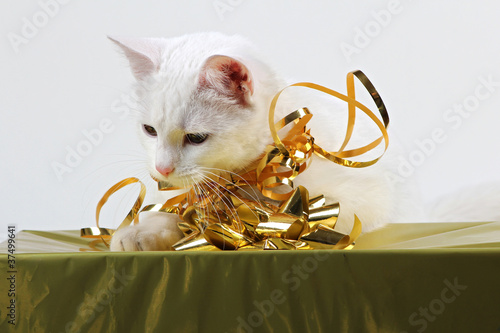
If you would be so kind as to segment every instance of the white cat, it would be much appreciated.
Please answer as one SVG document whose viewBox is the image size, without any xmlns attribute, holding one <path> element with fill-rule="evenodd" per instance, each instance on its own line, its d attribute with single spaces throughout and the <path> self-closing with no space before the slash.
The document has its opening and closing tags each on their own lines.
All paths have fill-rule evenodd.
<svg viewBox="0 0 500 333">
<path fill-rule="evenodd" d="M 217 33 L 201 33 L 169 39 L 154 38 L 140 39 L 111 38 L 121 48 L 128 59 L 136 81 L 135 90 L 139 100 L 137 119 L 140 140 L 146 150 L 148 171 L 154 178 L 167 181 L 175 186 L 184 186 L 199 182 L 223 170 L 234 172 L 243 170 L 263 153 L 265 146 L 272 142 L 267 120 L 270 101 L 276 93 L 290 83 L 279 77 L 261 58 L 250 43 L 241 37 L 224 35 Z M 410 182 L 392 182 L 390 174 L 396 174 L 395 156 L 399 153 L 393 139 L 389 149 L 379 162 L 367 168 L 348 168 L 316 157 L 310 167 L 296 179 L 295 184 L 305 186 L 312 195 L 324 194 L 329 202 L 340 202 L 341 210 L 336 230 L 347 233 L 351 230 L 354 213 L 361 219 L 365 233 L 390 222 L 405 222 L 419 219 L 421 215 L 417 199 L 412 195 Z M 298 91 L 285 94 L 280 100 L 276 112 L 276 120 L 300 107 L 307 106 L 313 114 L 310 126 L 317 143 L 325 149 L 338 149 L 345 133 L 346 105 L 340 102 L 333 104 L 310 92 Z M 111 250 L 166 250 L 183 236 L 176 226 L 179 217 L 171 214 L 146 212 L 141 214 L 141 223 L 116 231 L 111 243 Z M 369 143 L 364 136 L 372 131 L 361 120 L 352 142 Z"/>
</svg>

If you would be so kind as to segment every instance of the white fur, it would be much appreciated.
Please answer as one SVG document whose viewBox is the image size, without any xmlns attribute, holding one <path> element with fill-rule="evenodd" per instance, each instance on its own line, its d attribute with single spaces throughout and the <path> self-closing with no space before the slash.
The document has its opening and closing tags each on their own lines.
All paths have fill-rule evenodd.
<svg viewBox="0 0 500 333">
<path fill-rule="evenodd" d="M 147 152 L 147 166 L 151 175 L 179 186 L 187 185 L 201 181 L 201 174 L 218 169 L 236 172 L 242 170 L 262 153 L 266 145 L 272 143 L 267 118 L 270 101 L 276 93 L 287 85 L 271 68 L 262 62 L 250 43 L 240 37 L 226 36 L 216 33 L 203 33 L 168 39 L 113 39 L 124 51 L 129 60 L 134 74 L 137 79 L 136 90 L 141 106 L 137 115 L 137 123 L 139 136 Z M 350 231 L 354 214 L 358 215 L 362 222 L 364 231 L 370 231 L 387 223 L 419 220 L 421 213 L 407 183 L 390 182 L 390 175 L 397 175 L 394 160 L 398 153 L 398 145 L 391 142 L 390 149 L 379 163 L 367 168 L 354 169 L 341 166 L 317 157 L 308 170 L 296 179 L 295 184 L 305 186 L 312 195 L 323 193 L 330 202 L 340 202 L 341 212 L 337 229 L 346 233 Z M 283 94 L 276 112 L 276 120 L 299 107 L 307 106 L 314 115 L 311 123 L 312 133 L 319 145 L 327 149 L 337 149 L 344 138 L 346 106 L 338 102 L 333 105 L 324 98 L 302 90 Z M 253 92 L 245 106 L 219 94 L 217 89 L 199 89 L 199 77 L 206 60 L 213 55 L 228 56 L 242 63 L 251 72 Z M 178 231 L 170 227 L 171 232 L 160 233 L 162 223 L 143 220 L 141 224 L 122 229 L 115 234 L 112 241 L 112 250 L 165 249 L 176 237 L 170 238 L 170 233 Z M 368 123 L 359 119 L 353 140 L 354 144 L 368 143 L 367 136 L 374 140 L 378 135 Z M 182 144 L 185 133 L 210 133 L 209 139 L 200 146 Z M 157 165 L 175 167 L 175 171 L 166 178 L 155 169 Z M 159 132 L 157 138 L 147 136 L 142 129 L 143 123 L 152 126 Z M 174 225 L 176 220 L 171 218 L 162 225 Z"/>
</svg>

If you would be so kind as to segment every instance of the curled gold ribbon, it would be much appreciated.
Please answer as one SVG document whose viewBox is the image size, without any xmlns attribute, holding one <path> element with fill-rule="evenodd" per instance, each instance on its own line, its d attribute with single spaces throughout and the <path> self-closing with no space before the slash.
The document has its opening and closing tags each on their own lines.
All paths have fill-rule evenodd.
<svg viewBox="0 0 500 333">
<path fill-rule="evenodd" d="M 313 153 L 340 165 L 358 168 L 365 167 L 375 164 L 383 155 L 388 148 L 389 140 L 387 130 L 389 119 L 386 108 L 378 92 L 366 76 L 360 70 L 348 73 L 347 78 L 347 95 L 313 83 L 304 82 L 296 83 L 284 88 L 275 95 L 271 103 L 269 113 L 269 124 L 274 143 L 257 168 L 258 183 L 261 184 L 260 189 L 264 195 L 276 200 L 284 200 L 290 192 L 283 194 L 272 190 L 282 185 L 287 185 L 293 189 L 293 179 L 307 168 L 307 161 Z M 274 116 L 277 103 L 280 96 L 284 90 L 291 87 L 304 87 L 322 92 L 347 102 L 348 106 L 348 121 L 345 139 L 337 153 L 327 151 L 314 142 L 313 138 L 305 127 L 312 116 L 307 108 L 303 108 L 291 113 L 281 120 L 274 124 Z M 361 110 L 376 124 L 381 133 L 380 137 L 365 146 L 350 150 L 344 150 L 351 138 L 355 126 L 356 109 Z M 378 108 L 382 121 L 367 107 L 355 99 L 354 77 L 358 78 L 370 94 Z M 368 161 L 354 161 L 346 158 L 360 156 L 377 147 L 384 140 L 384 150 L 380 156 Z M 292 122 L 296 123 L 283 140 L 278 136 L 278 131 Z M 284 167 L 289 169 L 286 173 L 279 169 Z"/>
<path fill-rule="evenodd" d="M 225 174 L 210 183 L 197 184 L 198 192 L 192 187 L 185 192 L 168 200 L 164 204 L 149 205 L 141 209 L 145 194 L 145 186 L 136 178 L 126 178 L 109 189 L 98 203 L 96 213 L 96 228 L 82 228 L 82 237 L 100 238 L 105 244 L 112 237 L 114 230 L 99 227 L 99 217 L 101 209 L 113 193 L 130 184 L 139 183 L 141 188 L 138 198 L 118 229 L 138 222 L 138 214 L 143 211 L 157 211 L 177 214 L 182 220 L 178 227 L 187 235 L 172 247 L 176 250 L 200 250 L 307 249 L 327 248 L 334 249 L 350 249 L 361 232 L 361 223 L 356 215 L 353 228 L 349 236 L 334 231 L 340 209 L 339 203 L 326 205 L 323 195 L 310 198 L 307 189 L 301 186 L 294 188 L 293 179 L 305 171 L 313 154 L 317 155 L 340 165 L 357 168 L 373 165 L 383 156 L 388 146 L 388 135 L 386 129 L 390 121 L 385 106 L 373 85 L 361 71 L 354 71 L 347 74 L 347 95 L 313 83 L 302 82 L 285 87 L 274 96 L 269 109 L 269 124 L 274 144 L 267 147 L 263 157 L 255 164 L 255 168 L 236 179 L 231 174 Z M 274 116 L 279 97 L 284 90 L 294 86 L 317 90 L 347 102 L 348 106 L 348 120 L 345 139 L 337 152 L 329 152 L 318 145 L 307 128 L 307 124 L 313 115 L 307 108 L 296 110 L 275 123 Z M 352 136 L 357 109 L 361 110 L 376 124 L 381 133 L 380 137 L 366 145 L 355 149 L 345 150 Z M 368 108 L 355 99 L 354 81 L 355 77 L 363 84 L 377 105 L 382 121 Z M 277 205 L 259 200 L 251 200 L 241 195 L 237 190 L 256 185 L 263 195 L 276 201 Z M 354 161 L 349 158 L 362 155 L 380 145 L 384 140 L 384 150 L 380 156 L 368 161 Z M 280 138 L 278 132 L 291 123 L 290 128 L 285 137 Z M 159 190 L 176 190 L 166 183 L 159 182 Z M 276 190 L 281 186 L 290 186 L 290 191 Z"/>
<path fill-rule="evenodd" d="M 111 238 L 115 230 L 100 227 L 99 222 L 100 211 L 111 195 L 126 186 L 135 183 L 139 183 L 141 186 L 141 190 L 132 208 L 118 228 L 130 225 L 132 222 L 137 223 L 137 219 L 138 213 L 143 203 L 146 192 L 146 189 L 143 183 L 136 178 L 128 178 L 119 182 L 110 188 L 99 201 L 96 210 L 96 228 L 81 228 L 81 237 L 88 238 L 100 238 L 106 246 L 109 246 L 108 242 Z"/>
</svg>

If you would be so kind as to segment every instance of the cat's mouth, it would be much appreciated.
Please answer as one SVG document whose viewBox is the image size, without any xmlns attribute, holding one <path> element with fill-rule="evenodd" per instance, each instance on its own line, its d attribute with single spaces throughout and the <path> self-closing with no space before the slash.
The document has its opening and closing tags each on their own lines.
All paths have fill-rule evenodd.
<svg viewBox="0 0 500 333">
<path fill-rule="evenodd" d="M 196 184 L 204 183 L 214 181 L 219 175 L 205 175 L 202 177 L 196 174 L 183 176 L 178 176 L 170 175 L 168 178 L 163 176 L 157 176 L 151 173 L 150 174 L 151 178 L 158 183 L 160 188 L 173 188 L 171 187 L 180 188 L 184 188 L 192 186 Z"/>
<path fill-rule="evenodd" d="M 174 187 L 178 188 L 183 187 L 187 187 L 192 185 L 196 182 L 191 182 L 190 183 L 188 179 L 181 181 L 177 181 L 171 177 L 168 178 L 170 179 L 165 179 L 165 177 L 157 177 L 152 174 L 150 174 L 151 178 L 158 183 L 160 189 L 161 188 L 170 188 Z"/>
<path fill-rule="evenodd" d="M 161 189 L 165 188 L 169 188 L 176 187 L 175 185 L 165 180 L 159 179 L 154 176 L 151 174 L 150 173 L 151 178 L 156 182 L 158 183 L 158 187 Z"/>
</svg>

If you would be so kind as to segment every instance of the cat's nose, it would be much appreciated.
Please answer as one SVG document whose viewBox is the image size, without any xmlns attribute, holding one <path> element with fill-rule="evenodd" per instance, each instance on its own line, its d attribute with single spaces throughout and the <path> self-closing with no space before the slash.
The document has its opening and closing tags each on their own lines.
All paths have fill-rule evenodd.
<svg viewBox="0 0 500 333">
<path fill-rule="evenodd" d="M 173 172 L 174 170 L 174 168 L 172 167 L 164 167 L 156 165 L 156 170 L 162 174 L 162 175 L 167 176 Z"/>
</svg>

